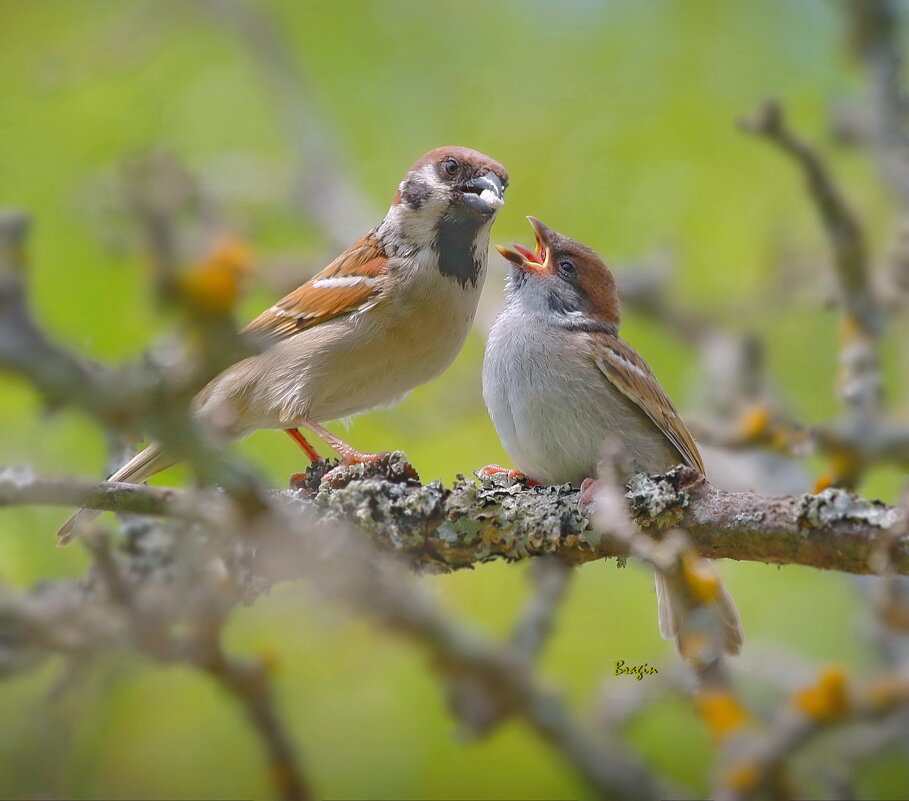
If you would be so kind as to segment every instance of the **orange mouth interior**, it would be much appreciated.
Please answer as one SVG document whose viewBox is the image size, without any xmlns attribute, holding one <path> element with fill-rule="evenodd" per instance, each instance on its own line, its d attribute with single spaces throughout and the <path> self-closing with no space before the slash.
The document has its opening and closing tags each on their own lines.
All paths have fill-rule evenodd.
<svg viewBox="0 0 909 801">
<path fill-rule="evenodd" d="M 544 264 L 544 260 L 541 246 L 538 240 L 536 249 L 532 251 L 525 247 L 517 243 L 513 244 L 514 249 L 527 261 L 541 266 Z"/>
</svg>

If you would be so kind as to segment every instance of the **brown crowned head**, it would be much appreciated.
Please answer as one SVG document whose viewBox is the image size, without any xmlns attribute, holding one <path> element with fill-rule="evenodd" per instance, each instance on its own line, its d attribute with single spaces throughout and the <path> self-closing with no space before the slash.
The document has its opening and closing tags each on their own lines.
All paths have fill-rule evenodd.
<svg viewBox="0 0 909 801">
<path fill-rule="evenodd" d="M 394 199 L 393 205 L 402 204 L 413 210 L 420 210 L 424 208 L 444 209 L 452 205 L 482 217 L 492 217 L 504 203 L 504 193 L 509 181 L 508 173 L 502 165 L 483 153 L 462 146 L 447 146 L 434 149 L 427 153 L 412 166 L 401 183 Z"/>
<path fill-rule="evenodd" d="M 619 303 L 614 276 L 596 252 L 589 246 L 554 231 L 537 218 L 528 216 L 537 243 L 533 251 L 515 242 L 511 247 L 497 246 L 498 251 L 513 265 L 510 293 L 522 297 L 523 303 L 542 307 L 538 311 L 564 318 L 567 324 L 580 328 L 583 321 L 591 321 L 617 330 L 620 322 Z"/>
</svg>

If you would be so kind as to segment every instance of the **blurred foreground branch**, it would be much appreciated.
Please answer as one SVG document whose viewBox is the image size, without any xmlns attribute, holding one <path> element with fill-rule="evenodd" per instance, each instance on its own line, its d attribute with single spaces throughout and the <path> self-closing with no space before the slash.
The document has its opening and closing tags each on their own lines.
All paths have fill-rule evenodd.
<svg viewBox="0 0 909 801">
<path fill-rule="evenodd" d="M 53 653 L 83 660 L 129 643 L 160 659 L 192 663 L 215 677 L 244 703 L 274 760 L 287 752 L 287 742 L 267 704 L 268 691 L 257 672 L 247 681 L 246 669 L 227 662 L 217 645 L 208 647 L 227 612 L 239 602 L 250 602 L 277 582 L 304 578 L 321 596 L 343 603 L 421 644 L 443 675 L 461 675 L 495 691 L 496 697 L 552 746 L 603 797 L 631 799 L 666 797 L 666 787 L 617 742 L 600 740 L 575 721 L 559 697 L 545 688 L 532 671 L 526 643 L 497 644 L 451 618 L 403 569 L 401 562 L 363 537 L 364 533 L 297 492 L 271 494 L 267 512 L 245 523 L 235 517 L 209 518 L 210 510 L 218 508 L 220 492 L 196 493 L 197 521 L 135 519 L 127 523 L 125 548 L 106 559 L 96 559 L 95 569 L 84 580 L 0 596 L 0 677 L 31 668 Z M 3 480 L 4 500 L 36 496 L 36 488 L 44 488 L 52 498 L 53 482 L 32 481 L 20 472 Z M 165 497 L 155 489 L 145 511 L 158 504 L 157 511 L 166 512 L 188 500 L 178 491 Z M 406 487 L 387 481 L 367 480 L 351 484 L 393 493 Z M 114 505 L 123 497 L 136 507 L 135 496 L 95 493 L 96 502 Z M 305 797 L 282 786 L 284 798 Z M 87 534 L 87 544 L 97 553 L 95 535 Z M 326 497 L 343 497 L 343 490 L 328 491 Z M 187 641 L 182 632 L 197 633 Z"/>
</svg>

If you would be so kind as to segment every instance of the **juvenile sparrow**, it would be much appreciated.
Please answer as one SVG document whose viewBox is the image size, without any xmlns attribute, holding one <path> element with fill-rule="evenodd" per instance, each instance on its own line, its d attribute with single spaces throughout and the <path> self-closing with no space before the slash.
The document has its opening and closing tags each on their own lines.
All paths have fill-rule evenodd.
<svg viewBox="0 0 909 801">
<path fill-rule="evenodd" d="M 620 320 L 619 302 L 613 275 L 593 249 L 555 232 L 533 217 L 528 217 L 536 235 L 536 249 L 497 247 L 512 266 L 504 306 L 493 326 L 487 343 L 483 371 L 483 397 L 504 447 L 519 470 L 538 483 L 579 485 L 596 474 L 601 445 L 609 435 L 621 441 L 635 471 L 662 473 L 681 463 L 706 473 L 698 449 L 672 403 L 643 358 L 618 335 Z M 679 642 L 680 600 L 673 604 L 673 589 L 658 575 L 657 586 L 661 635 Z M 724 587 L 717 596 L 727 653 L 739 653 L 743 639 L 737 611 Z M 491 465 L 486 474 L 505 470 Z"/>
<path fill-rule="evenodd" d="M 302 426 L 320 437 L 342 457 L 342 466 L 373 460 L 378 455 L 359 453 L 320 424 L 398 402 L 414 388 L 440 375 L 457 356 L 471 327 L 485 277 L 490 227 L 503 203 L 509 175 L 500 163 L 476 151 L 462 147 L 442 147 L 425 154 L 406 174 L 383 221 L 318 274 L 253 320 L 243 331 L 266 348 L 260 353 L 236 363 L 211 381 L 194 399 L 194 415 L 224 439 L 240 439 L 259 429 L 284 429 L 314 462 L 321 457 L 298 430 Z M 154 442 L 111 476 L 109 480 L 139 483 L 176 462 L 160 444 Z M 76 529 L 100 514 L 84 508 L 71 517 L 58 532 L 62 543 L 71 540 Z"/>
</svg>

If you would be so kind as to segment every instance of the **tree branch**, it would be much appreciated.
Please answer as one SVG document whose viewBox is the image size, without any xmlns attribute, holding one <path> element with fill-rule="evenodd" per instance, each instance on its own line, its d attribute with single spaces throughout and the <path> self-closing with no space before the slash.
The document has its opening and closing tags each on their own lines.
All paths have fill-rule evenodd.
<svg viewBox="0 0 909 801">
<path fill-rule="evenodd" d="M 836 427 L 836 435 L 844 447 L 830 450 L 834 469 L 830 480 L 842 486 L 856 487 L 870 459 L 861 443 L 877 437 L 883 415 L 883 382 L 879 341 L 886 322 L 883 308 L 874 291 L 869 272 L 868 255 L 862 226 L 845 200 L 831 173 L 817 152 L 789 129 L 780 103 L 769 99 L 761 107 L 753 119 L 740 121 L 740 127 L 747 132 L 764 137 L 793 158 L 801 169 L 831 245 L 833 269 L 839 285 L 840 304 L 844 312 L 841 325 L 840 366 L 838 387 L 845 414 Z"/>
<path fill-rule="evenodd" d="M 848 23 L 848 31 L 855 54 L 866 70 L 871 116 L 870 124 L 871 144 L 883 179 L 905 208 L 909 206 L 909 134 L 905 128 L 909 114 L 909 103 L 902 80 L 903 54 L 900 38 L 900 18 L 903 12 L 899 3 L 888 0 L 851 0 L 844 5 Z"/>
<path fill-rule="evenodd" d="M 206 358 L 164 368 L 140 363 L 117 369 L 110 369 L 86 362 L 66 348 L 47 337 L 34 321 L 28 309 L 25 288 L 25 243 L 29 226 L 29 216 L 17 211 L 0 211 L 0 370 L 18 374 L 29 380 L 51 406 L 70 406 L 84 410 L 106 426 L 119 430 L 135 430 L 145 428 L 177 456 L 191 466 L 201 478 L 228 488 L 244 509 L 254 512 L 262 507 L 258 483 L 252 473 L 225 455 L 192 418 L 189 408 L 193 395 L 223 368 L 248 352 L 232 331 L 219 326 L 213 335 L 228 339 L 219 347 L 206 336 Z"/>
<path fill-rule="evenodd" d="M 839 281 L 842 304 L 867 332 L 878 333 L 882 325 L 880 310 L 872 292 L 868 274 L 868 256 L 862 228 L 820 156 L 789 129 L 781 106 L 776 100 L 766 100 L 753 119 L 739 121 L 740 128 L 749 133 L 762 136 L 795 159 L 802 171 L 833 250 L 835 272 Z"/>
<path fill-rule="evenodd" d="M 448 571 L 499 558 L 515 561 L 552 553 L 572 564 L 628 555 L 627 544 L 594 533 L 577 508 L 577 493 L 567 487 L 526 487 L 494 477 L 479 484 L 460 480 L 449 490 L 436 481 L 422 486 L 369 475 L 367 465 L 352 469 L 370 480 L 356 480 L 338 489 L 323 489 L 314 495 L 303 490 L 278 492 L 275 496 L 324 521 L 354 521 L 374 542 L 404 555 L 423 569 Z M 625 497 L 639 526 L 661 529 L 673 526 L 685 529 L 699 552 L 708 557 L 805 566 L 860 574 L 873 573 L 872 555 L 882 543 L 888 547 L 895 572 L 909 576 L 909 537 L 890 538 L 889 532 L 903 517 L 902 510 L 831 488 L 817 495 L 770 497 L 719 490 L 705 482 L 689 484 L 696 479 L 688 468 L 677 468 L 663 476 L 636 475 L 629 484 Z M 65 505 L 80 503 L 91 508 L 196 519 L 217 513 L 220 495 L 216 493 L 154 488 L 106 482 L 96 484 L 41 478 L 16 468 L 0 471 L 0 505 L 32 504 Z"/>
<path fill-rule="evenodd" d="M 55 479 L 38 476 L 28 466 L 14 466 L 0 469 L 0 507 L 8 505 L 41 505 L 91 508 L 112 511 L 171 517 L 188 520 L 203 520 L 219 499 L 214 493 L 200 493 L 184 490 L 108 481 L 94 482 L 76 479 Z"/>
<path fill-rule="evenodd" d="M 351 608 L 401 633 L 426 650 L 433 665 L 451 673 L 476 677 L 477 682 L 494 690 L 497 696 L 573 767 L 601 797 L 635 799 L 668 797 L 665 785 L 617 741 L 601 739 L 576 722 L 564 702 L 538 679 L 521 647 L 496 643 L 449 616 L 407 573 L 404 565 L 316 501 L 296 491 L 269 496 L 269 511 L 249 521 L 233 520 L 130 526 L 121 559 L 123 570 L 98 570 L 78 582 L 58 582 L 48 590 L 40 586 L 26 593 L 0 593 L 0 636 L 10 645 L 0 656 L 0 677 L 32 668 L 48 655 L 89 656 L 124 644 L 137 647 L 159 659 L 192 663 L 217 678 L 243 701 L 272 758 L 289 765 L 290 742 L 261 704 L 270 702 L 261 689 L 251 687 L 205 647 L 212 637 L 176 637 L 174 632 L 206 633 L 239 601 L 251 601 L 279 580 L 302 579 L 331 601 L 344 600 Z M 378 504 L 383 493 L 418 493 L 425 488 L 374 480 L 353 483 L 373 487 Z M 35 497 L 36 490 L 20 477 L 16 491 L 5 481 L 6 498 Z M 296 782 L 280 786 L 285 799 L 306 797 L 306 785 Z M 325 492 L 323 500 L 343 494 L 338 490 Z M 120 496 L 102 493 L 95 497 L 107 501 Z M 174 490 L 175 504 L 184 493 Z M 52 494 L 53 482 L 42 485 Z M 436 484 L 431 493 L 444 492 Z M 116 573 L 112 583 L 106 573 Z"/>
<path fill-rule="evenodd" d="M 194 662 L 220 683 L 243 707 L 254 729 L 258 733 L 269 761 L 269 775 L 277 791 L 278 797 L 284 801 L 308 801 L 315 797 L 303 773 L 298 756 L 298 747 L 292 741 L 277 711 L 267 665 L 260 661 L 243 661 L 228 657 L 221 648 L 220 639 L 215 639 L 203 659 L 198 659 Z"/>
<path fill-rule="evenodd" d="M 554 630 L 557 616 L 560 611 L 573 570 L 567 563 L 554 555 L 536 560 L 530 573 L 532 591 L 511 633 L 510 645 L 529 665 L 534 663 Z M 494 687 L 482 683 L 482 676 L 458 674 L 442 677 L 450 712 L 460 725 L 459 734 L 466 738 L 486 737 L 514 713 Z"/>
<path fill-rule="evenodd" d="M 714 789 L 714 797 L 722 801 L 747 801 L 767 798 L 769 793 L 782 793 L 787 785 L 787 767 L 795 754 L 819 736 L 832 729 L 891 718 L 904 713 L 909 703 L 909 682 L 899 674 L 883 675 L 850 687 L 845 675 L 834 669 L 827 669 L 813 686 L 797 691 L 777 711 L 767 731 L 747 732 L 725 750 L 722 767 L 717 773 L 720 782 Z"/>
<path fill-rule="evenodd" d="M 112 605 L 106 608 L 104 616 L 110 618 L 114 607 L 120 610 L 125 620 L 124 630 L 133 644 L 150 656 L 162 662 L 179 662 L 198 668 L 220 684 L 243 708 L 254 730 L 258 735 L 269 764 L 269 776 L 281 801 L 310 801 L 314 796 L 305 777 L 297 751 L 276 707 L 268 663 L 264 660 L 242 660 L 228 655 L 222 646 L 223 627 L 235 601 L 230 576 L 223 576 L 217 590 L 194 603 L 178 604 L 178 618 L 188 612 L 184 627 L 186 634 L 179 634 L 169 626 L 167 616 L 162 617 L 159 610 L 149 611 L 139 601 L 143 586 L 110 548 L 106 536 L 86 540 L 94 556 L 95 573 Z"/>
</svg>

